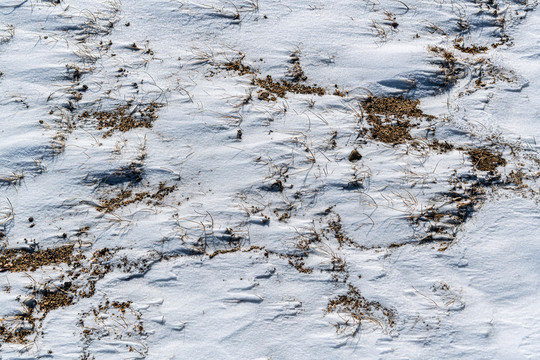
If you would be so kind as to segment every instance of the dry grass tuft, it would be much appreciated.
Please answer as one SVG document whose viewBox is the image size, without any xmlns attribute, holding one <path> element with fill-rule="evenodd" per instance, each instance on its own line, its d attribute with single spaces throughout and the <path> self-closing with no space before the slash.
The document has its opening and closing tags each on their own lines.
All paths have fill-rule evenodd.
<svg viewBox="0 0 540 360">
<path fill-rule="evenodd" d="M 241 76 L 246 75 L 253 75 L 257 72 L 248 65 L 244 65 L 243 61 L 246 55 L 242 54 L 237 58 L 219 65 L 219 67 L 224 69 L 228 71 L 232 71 L 237 73 L 237 74 Z"/>
<path fill-rule="evenodd" d="M 447 87 L 455 85 L 458 81 L 463 75 L 465 70 L 463 66 L 454 55 L 453 53 L 441 47 L 435 46 L 431 46 L 427 49 L 433 54 L 439 58 L 431 63 L 438 65 L 441 71 L 442 77 L 443 77 L 442 84 L 443 87 Z"/>
<path fill-rule="evenodd" d="M 330 300 L 326 309 L 326 313 L 335 312 L 343 316 L 345 323 L 344 325 L 337 324 L 338 332 L 346 330 L 348 328 L 354 328 L 353 334 L 356 334 L 360 329 L 361 323 L 367 321 L 372 322 L 380 326 L 384 329 L 394 327 L 395 323 L 395 313 L 391 310 L 383 306 L 378 302 L 374 301 L 370 301 L 361 295 L 359 289 L 349 284 L 349 288 L 347 294 L 338 296 Z"/>
<path fill-rule="evenodd" d="M 96 207 L 98 211 L 108 213 L 112 212 L 122 207 L 145 200 L 147 200 L 147 205 L 158 205 L 166 196 L 174 191 L 177 187 L 176 185 L 168 186 L 163 182 L 161 182 L 157 191 L 153 193 L 147 191 L 143 192 L 135 193 L 131 190 L 121 189 L 120 192 L 111 198 L 104 198 L 100 200 L 100 204 Z"/>
</svg>

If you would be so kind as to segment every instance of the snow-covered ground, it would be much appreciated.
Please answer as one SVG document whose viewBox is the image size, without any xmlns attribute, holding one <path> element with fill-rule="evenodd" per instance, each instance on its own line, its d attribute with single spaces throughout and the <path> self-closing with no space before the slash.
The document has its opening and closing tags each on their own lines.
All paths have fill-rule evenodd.
<svg viewBox="0 0 540 360">
<path fill-rule="evenodd" d="M 535 2 L 522 1 L 216 0 L 1 0 L 0 5 L 0 213 L 0 359 L 208 359 L 536 359 L 540 353 L 539 227 L 540 127 L 540 16 Z"/>
</svg>

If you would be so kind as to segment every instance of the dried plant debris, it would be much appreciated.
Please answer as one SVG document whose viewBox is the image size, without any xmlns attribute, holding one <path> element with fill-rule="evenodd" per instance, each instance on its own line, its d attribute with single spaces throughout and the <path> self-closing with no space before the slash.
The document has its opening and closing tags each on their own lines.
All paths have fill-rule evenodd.
<svg viewBox="0 0 540 360">
<path fill-rule="evenodd" d="M 387 143 L 395 145 L 404 143 L 412 139 L 409 130 L 413 125 L 411 123 L 398 121 L 397 123 L 393 124 L 379 124 L 375 123 L 371 129 L 371 133 L 374 139 Z"/>
<path fill-rule="evenodd" d="M 8 319 L 0 319 L 0 340 L 2 343 L 25 344 L 28 342 L 28 337 L 35 334 L 36 327 L 35 320 L 30 314 L 26 313 L 21 313 Z"/>
<path fill-rule="evenodd" d="M 131 355 L 130 357 L 141 359 L 146 357 L 148 348 L 144 341 L 148 335 L 144 327 L 141 312 L 136 310 L 131 301 L 113 301 L 105 300 L 85 311 L 79 314 L 79 318 L 77 326 L 81 328 L 81 334 L 83 342 L 83 352 L 82 359 L 90 359 L 93 353 L 92 348 L 93 343 L 105 339 L 109 341 L 124 344 L 125 355 Z"/>
<path fill-rule="evenodd" d="M 262 88 L 257 93 L 258 100 L 269 101 L 275 101 L 279 98 L 285 98 L 287 93 L 302 94 L 312 94 L 321 96 L 326 94 L 326 90 L 322 87 L 318 87 L 316 83 L 312 86 L 300 83 L 308 80 L 300 64 L 299 52 L 295 51 L 290 56 L 289 61 L 291 65 L 284 79 L 278 80 L 274 80 L 269 74 L 265 78 L 261 78 L 254 76 L 259 72 L 252 67 L 244 63 L 245 56 L 242 52 L 238 52 L 238 56 L 234 59 L 219 63 L 216 62 L 211 54 L 198 55 L 206 60 L 205 61 L 220 69 L 236 73 L 240 76 L 247 75 L 253 75 L 252 84 Z M 346 96 L 348 92 L 339 90 L 336 84 L 336 89 L 333 95 L 342 97 Z"/>
<path fill-rule="evenodd" d="M 152 264 L 163 258 L 152 254 L 148 257 L 142 257 L 134 261 L 130 261 L 125 257 L 114 259 L 116 251 L 107 248 L 103 248 L 94 251 L 91 256 L 85 256 L 82 250 L 72 256 L 70 261 L 66 260 L 67 268 L 62 270 L 56 278 L 52 278 L 44 283 L 34 282 L 27 297 L 21 301 L 22 311 L 17 315 L 4 318 L 0 318 L 0 341 L 4 342 L 24 344 L 33 341 L 31 337 L 39 335 L 42 328 L 41 324 L 50 312 L 63 307 L 71 306 L 83 298 L 89 298 L 96 295 L 96 283 L 107 274 L 117 268 L 124 272 L 135 273 L 143 273 L 149 270 Z M 126 314 L 131 302 L 113 302 L 106 304 L 122 314 Z M 68 248 L 70 254 L 74 250 L 71 244 Z M 136 328 L 141 331 L 142 324 L 138 323 Z M 68 257 L 67 253 L 64 257 Z M 55 260 L 55 264 L 59 261 Z"/>
<path fill-rule="evenodd" d="M 362 296 L 358 288 L 349 284 L 349 288 L 347 293 L 336 297 L 330 300 L 325 311 L 327 313 L 335 312 L 341 315 L 344 319 L 344 323 L 336 325 L 338 332 L 343 332 L 351 328 L 354 334 L 358 333 L 363 322 L 370 322 L 374 323 L 387 331 L 395 326 L 395 320 L 396 316 L 394 311 L 385 307 L 378 302 L 369 300 Z"/>
<path fill-rule="evenodd" d="M 159 205 L 164 198 L 178 188 L 176 185 L 168 186 L 163 182 L 158 185 L 158 190 L 154 192 L 145 191 L 136 193 L 129 189 L 122 189 L 111 198 L 102 198 L 97 208 L 98 211 L 108 213 L 112 212 L 122 207 L 145 200 L 147 205 Z"/>
<path fill-rule="evenodd" d="M 427 49 L 434 55 L 439 59 L 431 61 L 432 63 L 439 66 L 441 75 L 441 88 L 447 88 L 456 84 L 458 80 L 462 78 L 465 72 L 465 68 L 461 62 L 459 62 L 455 55 L 451 52 L 441 47 L 435 46 L 431 46 Z"/>
<path fill-rule="evenodd" d="M 60 286 L 56 286 L 50 285 L 43 289 L 34 292 L 33 295 L 36 300 L 38 310 L 41 314 L 41 319 L 43 319 L 49 312 L 58 308 L 69 306 L 73 304 L 75 295 L 74 290 L 76 290 L 71 282 L 68 281 Z"/>
<path fill-rule="evenodd" d="M 461 36 L 461 38 L 457 38 L 454 42 L 454 48 L 464 53 L 470 54 L 473 55 L 484 53 L 490 48 L 486 46 L 480 46 L 473 44 L 469 46 L 465 46 L 464 44 L 464 40 Z"/>
<path fill-rule="evenodd" d="M 41 324 L 49 312 L 59 308 L 69 306 L 75 303 L 78 299 L 94 295 L 96 282 L 112 269 L 109 263 L 113 254 L 107 249 L 96 250 L 89 260 L 81 251 L 75 253 L 73 244 L 57 248 L 28 252 L 13 250 L 4 250 L 1 260 L 3 268 L 8 260 L 12 264 L 7 268 L 13 272 L 17 271 L 21 272 L 34 271 L 38 267 L 65 263 L 68 268 L 62 270 L 56 279 L 52 279 L 40 284 L 35 281 L 27 297 L 21 300 L 22 311 L 17 315 L 4 318 L 0 318 L 0 341 L 8 343 L 26 344 L 30 342 L 32 336 L 37 336 L 41 330 Z"/>
<path fill-rule="evenodd" d="M 410 217 L 412 223 L 421 233 L 419 241 L 422 243 L 440 242 L 439 251 L 446 250 L 455 238 L 460 228 L 471 216 L 476 211 L 482 206 L 487 199 L 489 192 L 504 184 L 500 174 L 490 172 L 482 176 L 471 174 L 455 175 L 449 179 L 449 183 L 452 187 L 448 191 L 439 193 L 437 197 L 433 199 L 434 203 L 419 214 Z"/>
<path fill-rule="evenodd" d="M 478 61 L 474 73 L 474 77 L 476 77 L 473 88 L 469 89 L 464 93 L 471 94 L 480 89 L 484 89 L 499 82 L 504 82 L 510 84 L 514 84 L 519 86 L 519 77 L 511 70 L 502 68 L 493 64 L 489 60 L 484 58 Z M 464 95 L 463 91 L 460 96 Z"/>
<path fill-rule="evenodd" d="M 259 246 L 253 246 L 253 245 L 248 248 L 243 249 L 239 246 L 233 248 L 227 249 L 219 249 L 211 253 L 207 254 L 210 259 L 214 258 L 215 256 L 230 253 L 239 252 L 237 251 L 245 252 L 249 252 L 257 250 L 263 250 L 266 248 Z"/>
<path fill-rule="evenodd" d="M 371 96 L 361 103 L 363 109 L 370 115 L 380 115 L 389 118 L 403 119 L 406 118 L 419 118 L 434 119 L 435 117 L 431 115 L 424 114 L 422 110 L 417 107 L 420 105 L 420 100 L 407 99 L 403 97 L 379 97 Z"/>
<path fill-rule="evenodd" d="M 239 57 L 218 65 L 221 68 L 227 71 L 237 72 L 236 73 L 241 76 L 246 75 L 253 75 L 257 72 L 248 65 L 244 64 L 243 61 L 246 54 L 240 53 Z"/>
<path fill-rule="evenodd" d="M 132 129 L 139 128 L 151 128 L 154 121 L 158 118 L 157 111 L 162 105 L 155 102 L 152 102 L 148 104 L 126 105 L 120 106 L 113 110 L 109 111 L 85 111 L 78 118 L 82 120 L 93 120 L 97 121 L 97 130 L 106 130 L 103 136 L 104 138 L 110 136 L 116 131 L 126 132 Z"/>
<path fill-rule="evenodd" d="M 495 171 L 498 166 L 506 166 L 507 163 L 500 153 L 495 153 L 488 149 L 473 149 L 466 152 L 470 157 L 474 167 L 481 171 Z"/>
<path fill-rule="evenodd" d="M 430 148 L 435 150 L 439 153 L 445 153 L 451 151 L 455 148 L 454 145 L 451 144 L 446 141 L 440 141 L 437 139 L 433 139 L 429 145 Z"/>
<path fill-rule="evenodd" d="M 30 249 L 18 250 L 20 249 L 9 249 L 3 250 L 0 254 L 0 271 L 20 272 L 25 271 L 34 271 L 39 268 L 44 266 L 55 265 L 62 263 L 70 264 L 77 257 L 73 254 L 74 246 L 72 245 L 66 245 L 60 247 L 33 251 Z"/>
<path fill-rule="evenodd" d="M 326 90 L 323 88 L 315 85 L 311 86 L 300 84 L 293 83 L 285 80 L 278 81 L 274 81 L 270 75 L 267 75 L 267 77 L 263 79 L 257 78 L 253 80 L 253 85 L 257 85 L 267 91 L 268 93 L 276 95 L 278 97 L 285 98 L 287 93 L 302 94 L 313 94 L 321 96 L 326 94 Z M 271 100 L 267 95 L 264 100 L 267 98 Z"/>
<path fill-rule="evenodd" d="M 329 240 L 329 234 L 338 242 L 340 249 L 345 246 L 350 246 L 360 248 L 360 246 L 355 241 L 345 234 L 342 224 L 342 219 L 339 214 L 335 214 L 335 218 L 328 220 L 328 228 L 323 229 L 323 237 Z"/>
<path fill-rule="evenodd" d="M 380 97 L 370 96 L 360 104 L 367 115 L 367 121 L 371 128 L 369 129 L 364 129 L 365 132 L 369 131 L 373 139 L 386 143 L 396 145 L 414 140 L 410 133 L 411 129 L 417 127 L 420 121 L 425 120 L 430 121 L 436 118 L 432 115 L 424 114 L 422 110 L 418 108 L 420 100 L 407 99 L 403 97 Z"/>
</svg>

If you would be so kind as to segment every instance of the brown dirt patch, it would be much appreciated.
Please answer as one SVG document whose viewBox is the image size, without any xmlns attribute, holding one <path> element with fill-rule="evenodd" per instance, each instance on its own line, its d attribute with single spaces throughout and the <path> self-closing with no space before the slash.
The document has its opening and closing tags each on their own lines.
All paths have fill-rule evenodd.
<svg viewBox="0 0 540 360">
<path fill-rule="evenodd" d="M 232 71 L 237 73 L 237 74 L 241 76 L 246 75 L 255 74 L 255 71 L 249 66 L 244 64 L 243 61 L 245 55 L 231 61 L 221 64 L 220 67 L 228 71 Z"/>
<path fill-rule="evenodd" d="M 382 115 L 386 117 L 393 117 L 401 119 L 407 117 L 420 118 L 424 117 L 429 118 L 434 118 L 433 116 L 424 114 L 418 107 L 420 103 L 420 100 L 407 99 L 403 97 L 377 97 L 371 96 L 361 104 L 362 106 L 368 114 L 377 115 Z"/>
<path fill-rule="evenodd" d="M 284 80 L 278 81 L 274 81 L 272 77 L 269 74 L 266 78 L 262 79 L 259 78 L 253 79 L 253 84 L 258 86 L 262 88 L 268 92 L 284 99 L 287 93 L 304 94 L 313 94 L 321 96 L 326 94 L 326 90 L 322 87 L 312 86 L 294 83 Z"/>
<path fill-rule="evenodd" d="M 387 143 L 396 145 L 404 143 L 412 139 L 409 130 L 412 126 L 409 122 L 399 122 L 395 124 L 375 124 L 371 130 L 371 133 L 374 139 Z"/>
<path fill-rule="evenodd" d="M 11 272 L 34 271 L 38 268 L 43 266 L 60 264 L 61 263 L 71 264 L 74 259 L 73 253 L 74 245 L 67 245 L 61 247 L 30 252 L 25 250 L 11 249 L 3 250 L 0 255 L 0 269 L 4 271 L 6 270 Z"/>
<path fill-rule="evenodd" d="M 474 167 L 481 171 L 494 171 L 499 166 L 505 166 L 507 163 L 500 153 L 495 153 L 487 149 L 473 149 L 466 152 L 470 156 Z"/>
<path fill-rule="evenodd" d="M 86 111 L 78 118 L 83 119 L 95 119 L 98 125 L 97 130 L 107 130 L 103 136 L 104 138 L 109 137 L 116 131 L 126 132 L 135 128 L 151 128 L 158 116 L 157 111 L 162 105 L 152 101 L 150 104 L 143 104 L 133 107 L 128 105 L 120 106 L 113 110 L 109 111 Z"/>
</svg>

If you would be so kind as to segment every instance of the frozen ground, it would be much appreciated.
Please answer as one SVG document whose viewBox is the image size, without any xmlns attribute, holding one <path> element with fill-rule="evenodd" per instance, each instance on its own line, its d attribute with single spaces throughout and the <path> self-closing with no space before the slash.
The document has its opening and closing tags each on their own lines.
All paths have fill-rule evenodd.
<svg viewBox="0 0 540 360">
<path fill-rule="evenodd" d="M 317 1 L 41 0 L 3 0 L 0 4 L 0 242 L 0 359 L 245 359 L 535 359 L 540 353 L 539 225 L 540 129 L 540 17 L 534 1 Z"/>
</svg>

